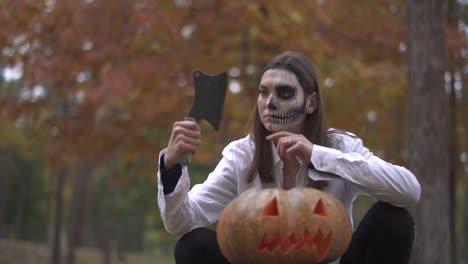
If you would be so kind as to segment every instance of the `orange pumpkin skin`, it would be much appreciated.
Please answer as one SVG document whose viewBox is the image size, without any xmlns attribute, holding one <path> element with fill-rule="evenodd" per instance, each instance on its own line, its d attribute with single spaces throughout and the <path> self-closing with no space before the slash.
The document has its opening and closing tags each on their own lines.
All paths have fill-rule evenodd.
<svg viewBox="0 0 468 264">
<path fill-rule="evenodd" d="M 228 205 L 223 211 L 217 224 L 217 239 L 223 254 L 231 263 L 263 263 L 267 264 L 274 263 L 325 263 L 333 261 L 344 254 L 351 240 L 352 228 L 345 208 L 336 198 L 329 194 L 312 188 L 295 188 L 287 191 L 282 189 L 266 189 L 262 190 L 250 189 L 246 191 Z"/>
</svg>

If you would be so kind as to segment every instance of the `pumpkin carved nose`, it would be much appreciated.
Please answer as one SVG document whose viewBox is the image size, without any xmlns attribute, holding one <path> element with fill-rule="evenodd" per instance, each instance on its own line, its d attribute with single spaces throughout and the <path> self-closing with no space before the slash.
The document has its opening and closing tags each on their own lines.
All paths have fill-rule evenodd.
<svg viewBox="0 0 468 264">
<path fill-rule="evenodd" d="M 263 216 L 279 216 L 279 213 L 277 201 L 276 197 L 274 197 L 265 207 L 262 213 Z"/>
<path fill-rule="evenodd" d="M 322 216 L 328 216 L 328 210 L 324 203 L 323 203 L 322 199 L 318 199 L 320 200 L 318 201 L 313 212 L 314 214 Z"/>
</svg>

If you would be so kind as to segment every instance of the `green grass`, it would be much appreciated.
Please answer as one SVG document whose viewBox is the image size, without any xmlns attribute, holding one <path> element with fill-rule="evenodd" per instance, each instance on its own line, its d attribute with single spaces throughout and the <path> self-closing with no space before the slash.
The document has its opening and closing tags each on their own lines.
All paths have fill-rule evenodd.
<svg viewBox="0 0 468 264">
<path fill-rule="evenodd" d="M 50 247 L 46 244 L 40 244 L 26 241 L 10 240 L 6 240 L 0 239 L 0 264 L 50 264 Z M 111 257 L 111 263 L 140 264 L 165 264 L 174 263 L 174 261 L 154 253 L 150 255 L 129 253 L 130 254 L 125 254 L 125 258 L 124 262 L 118 260 L 114 250 Z M 103 263 L 102 257 L 102 253 L 100 250 L 91 248 L 79 248 L 76 252 L 76 257 L 75 264 L 99 264 Z M 62 259 L 65 252 L 62 252 Z"/>
</svg>

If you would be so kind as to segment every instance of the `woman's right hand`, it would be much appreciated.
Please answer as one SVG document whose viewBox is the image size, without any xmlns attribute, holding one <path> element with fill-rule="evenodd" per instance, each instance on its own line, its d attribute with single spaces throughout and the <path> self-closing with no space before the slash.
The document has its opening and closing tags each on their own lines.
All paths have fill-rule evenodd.
<svg viewBox="0 0 468 264">
<path fill-rule="evenodd" d="M 164 156 L 164 165 L 167 170 L 173 168 L 185 153 L 197 153 L 200 143 L 200 126 L 196 122 L 188 120 L 180 121 L 173 124 L 171 136 L 168 144 L 166 152 Z"/>
</svg>

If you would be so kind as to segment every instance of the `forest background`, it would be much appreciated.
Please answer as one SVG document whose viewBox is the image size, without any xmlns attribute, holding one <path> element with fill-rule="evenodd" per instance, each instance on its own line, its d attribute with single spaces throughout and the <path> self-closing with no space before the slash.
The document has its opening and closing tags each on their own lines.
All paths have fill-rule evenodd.
<svg viewBox="0 0 468 264">
<path fill-rule="evenodd" d="M 192 103 L 194 94 L 191 73 L 196 67 L 208 73 L 229 72 L 229 85 L 221 128 L 217 133 L 206 123 L 202 123 L 202 145 L 190 168 L 192 184 L 202 182 L 220 158 L 222 148 L 231 141 L 248 133 L 248 121 L 255 102 L 257 87 L 263 64 L 274 55 L 286 50 L 297 50 L 306 54 L 316 64 L 323 92 L 328 126 L 351 131 L 358 135 L 375 154 L 390 162 L 408 166 L 408 128 L 426 122 L 422 120 L 408 124 L 408 14 L 405 0 L 316 0 L 278 1 L 256 0 L 169 0 L 165 1 L 139 0 L 0 0 L 0 158 L 0 263 L 172 263 L 172 251 L 177 237 L 168 235 L 162 224 L 156 202 L 157 153 L 166 146 L 173 121 L 184 119 Z M 447 115 L 450 169 L 450 191 L 439 194 L 452 202 L 453 214 L 443 216 L 450 218 L 456 263 L 468 263 L 468 92 L 465 86 L 468 69 L 467 59 L 468 0 L 443 0 L 443 29 L 445 52 L 444 90 L 448 107 Z M 354 217 L 357 223 L 373 201 L 363 196 L 357 202 Z"/>
</svg>

